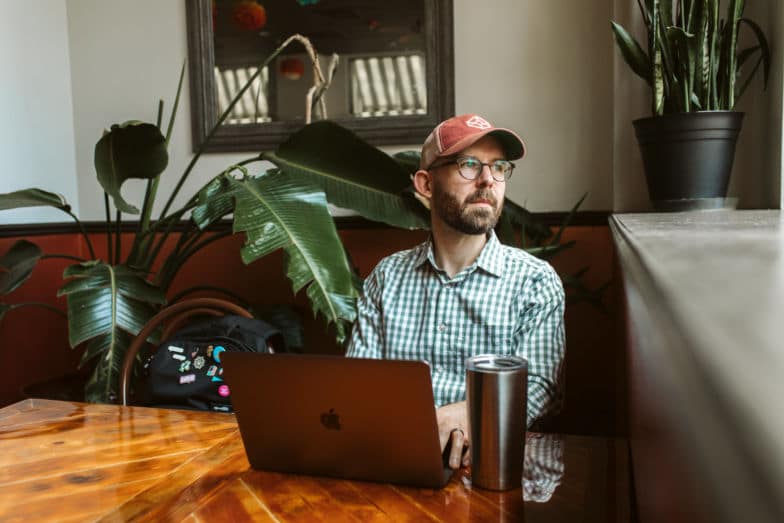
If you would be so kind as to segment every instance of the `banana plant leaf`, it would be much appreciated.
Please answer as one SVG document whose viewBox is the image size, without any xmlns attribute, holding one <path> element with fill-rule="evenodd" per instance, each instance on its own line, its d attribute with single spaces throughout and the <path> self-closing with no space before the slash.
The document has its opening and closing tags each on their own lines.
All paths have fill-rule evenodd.
<svg viewBox="0 0 784 523">
<path fill-rule="evenodd" d="M 553 245 L 545 245 L 525 248 L 528 253 L 545 260 L 551 259 L 559 253 L 575 246 L 576 241 L 572 240 L 570 241 Z"/>
<path fill-rule="evenodd" d="M 85 385 L 85 400 L 94 403 L 117 403 L 121 396 L 120 385 L 120 375 L 124 359 L 133 337 L 120 329 L 113 333 L 100 335 L 89 342 L 85 354 L 103 355 L 97 361 L 93 372 Z M 87 358 L 83 358 L 80 367 L 87 362 Z"/>
<path fill-rule="evenodd" d="M 234 196 L 233 187 L 228 176 L 218 176 L 210 181 L 205 187 L 200 190 L 197 196 L 197 206 L 192 210 L 191 217 L 199 228 L 203 230 L 220 219 L 229 214 L 234 210 Z"/>
<path fill-rule="evenodd" d="M 318 121 L 304 127 L 294 134 L 275 151 L 261 155 L 302 183 L 313 185 L 322 189 L 330 203 L 341 207 L 353 209 L 366 218 L 405 229 L 421 229 L 429 227 L 428 220 L 419 203 L 403 193 L 410 184 L 410 173 L 393 158 L 359 138 L 352 132 L 330 121 Z"/>
<path fill-rule="evenodd" d="M 70 211 L 71 207 L 61 195 L 35 188 L 31 188 L 4 194 L 0 194 L 0 210 L 4 210 L 28 207 L 49 206 L 68 212 Z"/>
<path fill-rule="evenodd" d="M 233 232 L 246 232 L 247 240 L 241 251 L 242 260 L 248 264 L 278 249 L 284 249 L 284 269 L 291 282 L 295 294 L 305 288 L 315 315 L 323 314 L 328 322 L 335 325 L 338 341 L 343 343 L 346 333 L 346 328 L 355 318 L 355 299 L 357 294 L 352 283 L 352 274 L 333 221 L 329 213 L 325 196 L 318 188 L 305 185 L 287 173 L 282 172 L 256 178 L 235 179 L 228 176 L 235 200 Z"/>
<path fill-rule="evenodd" d="M 130 178 L 152 180 L 165 169 L 168 163 L 168 155 L 165 138 L 157 126 L 147 123 L 132 121 L 117 125 L 112 125 L 111 130 L 105 133 L 95 146 L 94 162 L 98 180 L 105 192 L 111 196 L 117 209 L 124 213 L 139 214 L 139 209 L 125 201 L 120 192 L 122 184 Z"/>
<path fill-rule="evenodd" d="M 64 272 L 64 278 L 69 279 L 58 291 L 58 296 L 66 296 L 67 300 L 70 346 L 74 347 L 89 340 L 81 363 L 99 358 L 92 379 L 85 390 L 88 401 L 114 402 L 118 396 L 119 374 L 131 337 L 139 332 L 156 311 L 154 306 L 166 303 L 162 291 L 145 280 L 143 274 L 124 266 L 114 266 L 95 260 L 69 266 Z"/>
<path fill-rule="evenodd" d="M 502 213 L 502 218 L 507 217 L 514 226 L 524 227 L 527 233 L 535 242 L 540 241 L 553 235 L 550 228 L 537 219 L 532 213 L 508 198 L 505 198 Z"/>
<path fill-rule="evenodd" d="M 30 277 L 35 266 L 43 253 L 39 247 L 35 244 L 25 240 L 19 240 L 0 258 L 0 294 L 4 295 L 8 294 L 16 289 Z"/>
<path fill-rule="evenodd" d="M 550 241 L 548 245 L 556 245 L 560 243 L 562 235 L 565 231 L 566 227 L 570 224 L 574 216 L 579 208 L 587 197 L 588 193 L 586 191 L 583 195 L 564 218 L 559 229 Z"/>
<path fill-rule="evenodd" d="M 410 175 L 414 173 L 420 168 L 420 151 L 402 151 L 394 154 L 393 157 Z"/>
</svg>

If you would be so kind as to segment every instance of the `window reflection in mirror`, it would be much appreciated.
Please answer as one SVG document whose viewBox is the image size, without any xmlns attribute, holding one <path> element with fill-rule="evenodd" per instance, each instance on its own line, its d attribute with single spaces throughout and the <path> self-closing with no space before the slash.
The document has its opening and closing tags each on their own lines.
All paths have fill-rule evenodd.
<svg viewBox="0 0 784 523">
<path fill-rule="evenodd" d="M 299 33 L 309 38 L 318 52 L 321 69 L 327 73 L 332 53 L 339 54 L 339 61 L 326 97 L 328 116 L 332 118 L 366 118 L 402 115 L 427 115 L 426 58 L 423 30 L 425 13 L 423 0 L 399 0 L 388 2 L 365 0 L 216 0 L 214 4 L 214 74 L 217 96 L 216 114 L 221 114 L 238 91 L 257 70 L 256 66 L 291 34 Z M 235 108 L 226 124 L 260 123 L 303 119 L 307 91 L 313 84 L 313 70 L 308 56 L 295 46 L 290 46 L 260 75 Z"/>
</svg>

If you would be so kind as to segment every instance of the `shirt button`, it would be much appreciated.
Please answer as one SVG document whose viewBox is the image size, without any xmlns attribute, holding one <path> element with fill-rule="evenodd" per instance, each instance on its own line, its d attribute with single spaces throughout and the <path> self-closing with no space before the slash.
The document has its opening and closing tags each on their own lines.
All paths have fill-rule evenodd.
<svg viewBox="0 0 784 523">
<path fill-rule="evenodd" d="M 441 332 L 445 331 L 447 327 L 445 323 L 441 323 L 437 328 L 439 332 Z"/>
<path fill-rule="evenodd" d="M 439 373 L 443 373 L 444 371 L 444 366 L 440 365 L 436 366 L 436 371 Z"/>
</svg>

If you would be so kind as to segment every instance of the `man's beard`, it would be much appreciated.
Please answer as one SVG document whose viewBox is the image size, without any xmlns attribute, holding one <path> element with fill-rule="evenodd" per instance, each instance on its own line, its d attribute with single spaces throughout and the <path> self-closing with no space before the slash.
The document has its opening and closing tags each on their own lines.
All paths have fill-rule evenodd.
<svg viewBox="0 0 784 523">
<path fill-rule="evenodd" d="M 463 233 L 472 235 L 485 234 L 494 228 L 500 216 L 502 208 L 498 203 L 495 195 L 489 190 L 478 190 L 466 198 L 465 202 L 461 204 L 454 195 L 442 189 L 440 185 L 436 183 L 433 188 L 433 207 L 436 213 L 442 220 L 453 228 Z M 468 205 L 478 200 L 487 200 L 492 205 L 492 209 L 484 206 L 472 206 Z"/>
</svg>

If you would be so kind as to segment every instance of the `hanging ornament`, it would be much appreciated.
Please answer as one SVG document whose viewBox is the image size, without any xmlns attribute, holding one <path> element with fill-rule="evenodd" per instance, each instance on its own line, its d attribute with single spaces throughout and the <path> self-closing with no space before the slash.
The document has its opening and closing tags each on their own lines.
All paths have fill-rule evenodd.
<svg viewBox="0 0 784 523">
<path fill-rule="evenodd" d="M 291 80 L 298 80 L 303 76 L 305 68 L 302 60 L 298 58 L 287 58 L 281 61 L 279 70 L 281 75 L 285 78 Z"/>
<path fill-rule="evenodd" d="M 241 29 L 247 31 L 257 31 L 266 25 L 267 17 L 265 8 L 254 0 L 243 0 L 234 7 L 232 16 L 234 23 Z"/>
</svg>

